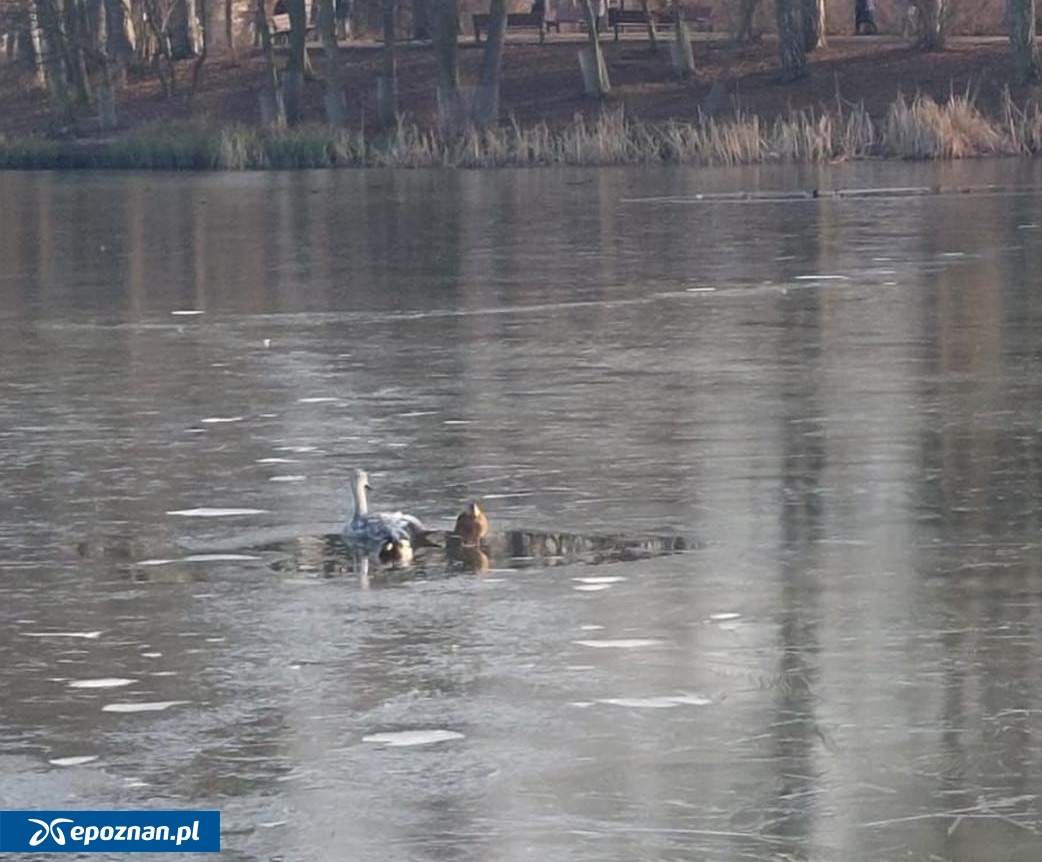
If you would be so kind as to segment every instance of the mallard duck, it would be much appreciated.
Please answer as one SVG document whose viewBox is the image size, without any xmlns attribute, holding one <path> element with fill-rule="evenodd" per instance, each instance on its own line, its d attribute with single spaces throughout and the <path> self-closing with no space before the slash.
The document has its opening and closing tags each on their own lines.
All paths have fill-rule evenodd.
<svg viewBox="0 0 1042 862">
<path fill-rule="evenodd" d="M 486 515 L 480 508 L 477 503 L 471 502 L 458 517 L 453 532 L 460 538 L 461 546 L 466 547 L 474 547 L 479 545 L 480 541 L 489 532 L 489 523 Z"/>
<path fill-rule="evenodd" d="M 406 565 L 412 561 L 414 556 L 411 540 L 403 538 L 398 540 L 387 540 L 380 546 L 377 556 L 381 563 L 401 565 Z"/>
<path fill-rule="evenodd" d="M 356 470 L 352 486 L 354 501 L 354 514 L 342 532 L 346 542 L 377 548 L 380 561 L 409 562 L 413 556 L 413 548 L 430 542 L 426 537 L 428 532 L 420 520 L 414 516 L 400 512 L 382 513 L 369 513 L 367 491 L 371 490 L 366 471 Z"/>
</svg>

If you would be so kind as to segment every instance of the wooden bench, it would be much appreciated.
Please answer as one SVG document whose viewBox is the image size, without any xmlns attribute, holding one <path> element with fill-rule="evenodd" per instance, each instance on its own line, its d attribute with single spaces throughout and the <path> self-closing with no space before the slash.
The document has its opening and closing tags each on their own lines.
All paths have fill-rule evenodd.
<svg viewBox="0 0 1042 862">
<path fill-rule="evenodd" d="M 553 20 L 548 20 L 540 13 L 509 13 L 506 17 L 506 29 L 538 29 L 540 43 L 544 42 L 548 30 L 552 29 L 560 33 L 559 21 Z M 480 42 L 481 31 L 488 33 L 491 15 L 487 13 L 474 13 L 471 18 L 476 42 Z"/>
<path fill-rule="evenodd" d="M 291 31 L 291 26 L 290 15 L 287 13 L 280 13 L 272 16 L 268 21 L 268 25 L 269 31 L 273 44 L 288 44 Z M 306 38 L 313 37 L 315 33 L 316 29 L 315 25 L 309 24 L 306 28 Z"/>
<path fill-rule="evenodd" d="M 613 29 L 615 42 L 619 40 L 621 28 L 625 26 L 647 26 L 647 18 L 641 9 L 608 8 L 608 24 Z M 714 29 L 712 20 L 713 8 L 707 5 L 685 5 L 683 6 L 684 20 L 700 30 L 710 32 Z M 656 26 L 671 26 L 675 24 L 675 12 L 673 8 L 651 11 L 651 16 Z"/>
</svg>

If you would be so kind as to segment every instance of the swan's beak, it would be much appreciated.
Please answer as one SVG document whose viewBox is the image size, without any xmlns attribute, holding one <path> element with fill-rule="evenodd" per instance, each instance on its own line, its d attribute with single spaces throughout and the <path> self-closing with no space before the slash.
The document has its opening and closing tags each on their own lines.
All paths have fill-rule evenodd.
<svg viewBox="0 0 1042 862">
<path fill-rule="evenodd" d="M 371 491 L 372 489 L 371 485 L 367 483 L 365 483 L 363 487 L 367 491 Z"/>
</svg>

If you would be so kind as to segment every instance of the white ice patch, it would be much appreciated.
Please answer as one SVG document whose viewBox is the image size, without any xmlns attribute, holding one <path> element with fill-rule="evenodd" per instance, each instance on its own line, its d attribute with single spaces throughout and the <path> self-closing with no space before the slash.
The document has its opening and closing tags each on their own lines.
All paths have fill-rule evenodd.
<svg viewBox="0 0 1042 862">
<path fill-rule="evenodd" d="M 142 652 L 140 655 L 145 658 L 154 659 L 162 657 L 162 652 L 151 652 Z"/>
<path fill-rule="evenodd" d="M 250 561 L 262 559 L 254 555 L 231 553 L 214 553 L 212 554 L 204 554 L 190 555 L 183 558 L 182 562 L 205 562 L 228 561 Z"/>
<path fill-rule="evenodd" d="M 77 638 L 91 640 L 99 639 L 102 633 L 101 631 L 91 631 L 89 632 L 24 632 L 21 636 L 39 638 Z"/>
<path fill-rule="evenodd" d="M 146 567 L 153 567 L 167 565 L 175 563 L 196 563 L 226 561 L 254 561 L 262 558 L 252 555 L 227 553 L 229 554 L 203 554 L 191 555 L 177 559 L 158 558 L 139 561 L 136 565 Z"/>
<path fill-rule="evenodd" d="M 452 731 L 436 729 L 378 733 L 363 737 L 363 742 L 382 744 L 392 747 L 417 746 L 465 738 L 463 734 Z"/>
<path fill-rule="evenodd" d="M 306 481 L 307 477 L 306 475 L 296 474 L 292 474 L 288 475 L 281 475 L 269 477 L 269 481 L 274 482 L 299 482 Z"/>
<path fill-rule="evenodd" d="M 606 590 L 611 588 L 612 584 L 580 584 L 573 587 L 575 591 L 594 592 Z"/>
<path fill-rule="evenodd" d="M 627 578 L 620 576 L 602 576 L 598 577 L 573 577 L 571 580 L 585 584 L 597 585 L 606 584 L 612 584 L 622 582 Z"/>
<path fill-rule="evenodd" d="M 799 281 L 816 280 L 850 280 L 849 276 L 832 274 L 811 274 L 796 276 L 795 280 Z"/>
<path fill-rule="evenodd" d="M 733 620 L 741 617 L 741 614 L 737 612 L 718 612 L 710 615 L 709 619 L 714 622 L 719 621 Z"/>
<path fill-rule="evenodd" d="M 81 755 L 50 759 L 48 763 L 52 765 L 66 767 L 77 766 L 92 762 L 98 759 L 98 755 Z"/>
<path fill-rule="evenodd" d="M 173 316 L 196 316 L 203 315 L 205 312 L 201 310 L 185 309 L 180 310 L 174 310 L 169 313 Z"/>
<path fill-rule="evenodd" d="M 116 703 L 107 704 L 102 707 L 102 711 L 106 712 L 121 713 L 156 712 L 163 711 L 174 706 L 181 705 L 189 703 L 189 701 L 179 700 L 172 701 L 152 702 Z"/>
<path fill-rule="evenodd" d="M 701 695 L 684 694 L 672 696 L 656 696 L 640 698 L 617 698 L 601 699 L 597 703 L 633 708 L 659 709 L 670 708 L 681 705 L 705 706 L 713 703 L 712 699 Z"/>
<path fill-rule="evenodd" d="M 167 515 L 186 517 L 227 517 L 244 516 L 262 514 L 266 514 L 268 510 L 248 508 L 228 508 L 206 507 L 200 507 L 191 509 L 166 511 Z"/>
<path fill-rule="evenodd" d="M 280 446 L 274 447 L 276 451 L 285 451 L 299 453 L 315 452 L 318 447 L 312 446 L 301 445 L 297 446 L 288 446 Z"/>
<path fill-rule="evenodd" d="M 201 424 L 220 424 L 235 423 L 244 421 L 245 417 L 241 416 L 235 416 L 233 417 L 210 417 L 200 420 Z"/>
<path fill-rule="evenodd" d="M 576 640 L 573 644 L 595 648 L 614 649 L 635 649 L 663 644 L 662 640 L 654 639 L 629 638 L 631 639 Z"/>
<path fill-rule="evenodd" d="M 581 701 L 577 701 L 575 702 L 570 702 L 569 706 L 582 709 L 584 708 L 588 708 L 595 705 L 595 702 Z"/>
<path fill-rule="evenodd" d="M 602 630 L 605 628 L 603 625 L 589 624 L 581 625 L 580 628 L 583 631 L 595 631 Z"/>
<path fill-rule="evenodd" d="M 339 400 L 337 397 L 329 396 L 314 396 L 312 397 L 303 397 L 298 399 L 298 403 L 311 404 L 335 402 Z"/>
<path fill-rule="evenodd" d="M 137 680 L 125 678 L 97 678 L 93 679 L 74 680 L 69 682 L 68 686 L 72 688 L 85 689 L 98 689 L 115 688 L 135 684 Z"/>
<path fill-rule="evenodd" d="M 283 464 L 298 463 L 298 459 L 278 457 L 268 457 L 266 458 L 256 459 L 255 463 L 262 464 Z"/>
</svg>

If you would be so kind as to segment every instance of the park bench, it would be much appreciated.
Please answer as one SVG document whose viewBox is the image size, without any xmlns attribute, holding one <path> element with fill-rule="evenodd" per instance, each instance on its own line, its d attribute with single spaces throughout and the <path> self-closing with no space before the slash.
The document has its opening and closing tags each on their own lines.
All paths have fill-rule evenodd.
<svg viewBox="0 0 1042 862">
<path fill-rule="evenodd" d="M 547 31 L 552 29 L 560 33 L 559 21 L 546 19 L 542 13 L 509 13 L 506 17 L 506 29 L 538 29 L 540 43 L 544 42 Z M 490 13 L 474 13 L 472 19 L 475 41 L 480 42 L 481 32 L 489 33 Z"/>
<path fill-rule="evenodd" d="M 614 39 L 618 41 L 621 28 L 627 26 L 647 27 L 647 18 L 641 9 L 608 8 L 608 23 L 614 32 Z M 714 28 L 712 20 L 713 11 L 711 6 L 700 4 L 685 4 L 683 8 L 684 20 L 699 30 L 712 32 Z M 675 24 L 675 10 L 671 7 L 663 10 L 652 11 L 651 15 L 656 26 L 670 26 Z"/>
<path fill-rule="evenodd" d="M 268 22 L 269 31 L 273 44 L 288 44 L 291 28 L 290 14 L 286 13 L 272 15 Z M 313 37 L 316 29 L 313 24 L 309 24 L 306 28 L 306 38 Z"/>
</svg>

